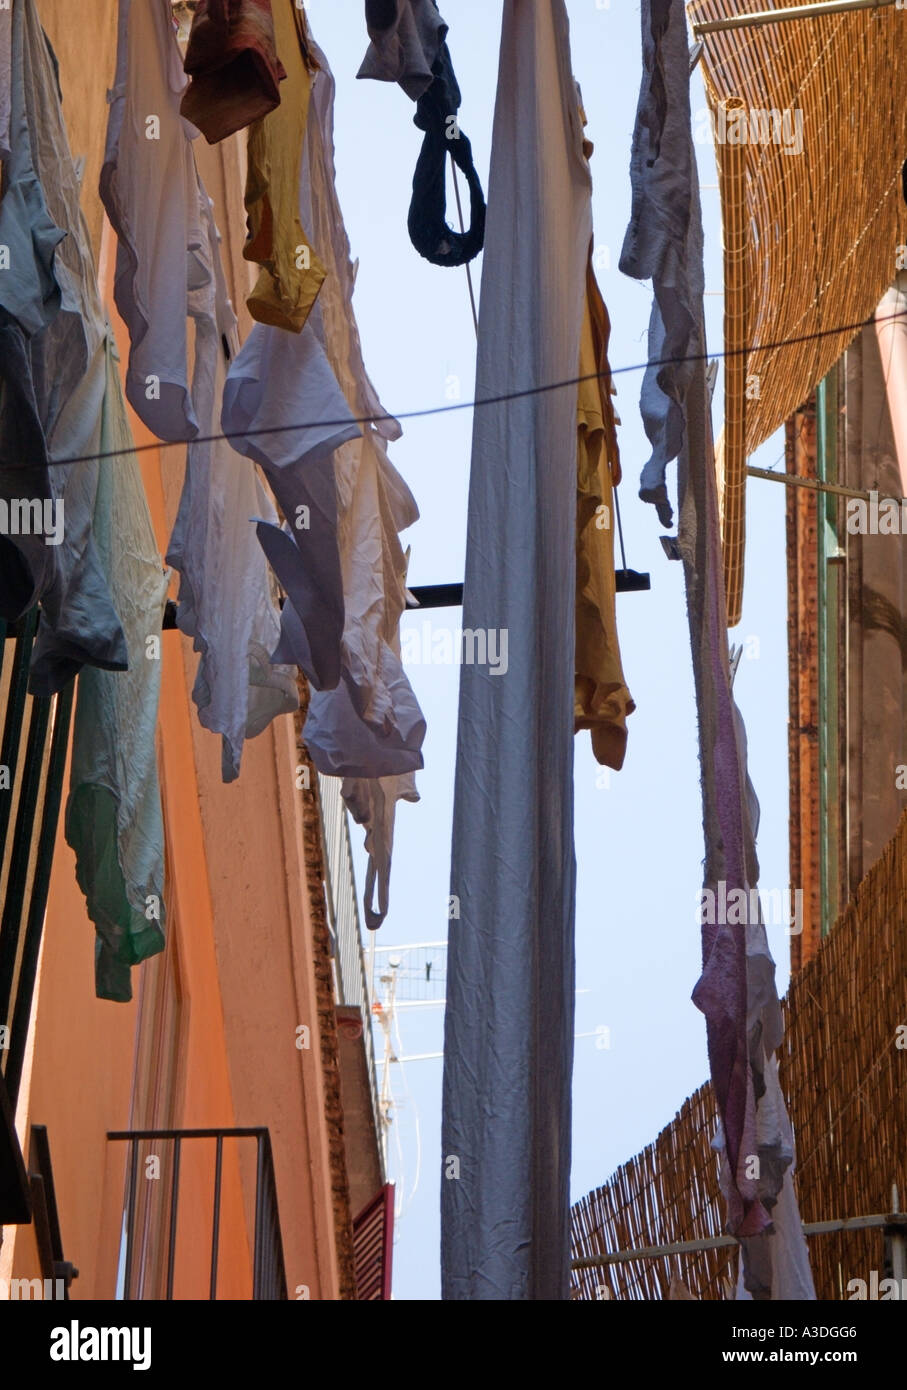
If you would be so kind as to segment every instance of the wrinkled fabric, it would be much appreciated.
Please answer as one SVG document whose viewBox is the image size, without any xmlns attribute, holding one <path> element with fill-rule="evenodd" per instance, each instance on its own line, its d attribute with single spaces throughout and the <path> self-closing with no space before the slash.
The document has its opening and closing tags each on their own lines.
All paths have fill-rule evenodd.
<svg viewBox="0 0 907 1390">
<path fill-rule="evenodd" d="M 653 451 L 641 474 L 639 497 L 654 504 L 661 524 L 670 527 L 673 515 L 666 484 L 666 466 L 679 455 L 684 436 L 684 401 L 691 382 L 694 364 L 686 360 L 695 350 L 697 327 L 685 295 L 688 259 L 694 254 L 695 228 L 691 221 L 686 193 L 696 161 L 689 139 L 689 61 L 662 64 L 663 51 L 688 52 L 684 9 L 672 0 L 642 0 L 643 76 L 632 143 L 630 171 L 632 193 L 631 216 L 620 258 L 620 271 L 636 279 L 653 279 L 654 297 L 648 337 L 648 359 L 651 364 L 644 374 L 640 401 L 641 415 Z"/>
<path fill-rule="evenodd" d="M 254 517 L 276 522 L 276 513 L 251 464 L 218 435 L 228 353 L 234 359 L 238 351 L 236 321 L 226 288 L 212 204 L 199 183 L 206 238 L 200 253 L 206 281 L 189 296 L 189 309 L 196 326 L 192 399 L 203 432 L 200 439 L 189 444 L 184 485 L 166 560 L 180 573 L 178 624 L 201 655 L 192 692 L 202 726 L 222 736 L 222 779 L 228 783 L 239 776 L 244 739 L 259 735 L 276 716 L 299 708 L 294 672 L 269 660 L 280 633 L 280 619 L 265 558 L 257 541 Z"/>
<path fill-rule="evenodd" d="M 371 42 L 357 76 L 398 83 L 412 100 L 418 101 L 433 81 L 433 67 L 447 33 L 447 26 L 441 17 L 434 0 L 366 0 L 366 22 Z"/>
<path fill-rule="evenodd" d="M 344 624 L 343 582 L 337 535 L 337 501 L 332 454 L 337 447 L 360 433 L 311 324 L 307 324 L 299 335 L 289 335 L 276 328 L 257 324 L 228 372 L 223 401 L 222 430 L 230 436 L 234 448 L 260 464 L 286 519 L 286 526 L 258 525 L 258 538 L 288 597 L 283 610 L 280 645 L 273 659 L 296 662 L 316 689 L 338 685 Z"/>
<path fill-rule="evenodd" d="M 114 290 L 115 304 L 129 332 L 130 348 L 126 380 L 126 399 L 155 437 L 170 442 L 188 441 L 200 432 L 188 383 L 187 297 L 203 277 L 197 256 L 203 241 L 192 140 L 196 130 L 180 116 L 180 102 L 186 83 L 168 0 L 120 0 L 116 80 L 111 94 L 105 154 L 100 180 L 100 196 L 118 238 Z"/>
<path fill-rule="evenodd" d="M 271 0 L 200 0 L 192 22 L 184 65 L 190 81 L 181 101 L 181 113 L 198 128 L 211 144 L 219 142 L 271 112 L 280 102 L 280 82 L 287 76 L 276 52 Z"/>
<path fill-rule="evenodd" d="M 399 623 L 406 603 L 406 560 L 398 534 L 419 519 L 415 500 L 388 457 L 386 442 L 400 436 L 400 425 L 383 410 L 365 368 L 353 306 L 354 270 L 335 185 L 333 130 L 334 80 L 322 51 L 314 47 L 320 70 L 314 91 L 302 185 L 302 205 L 324 255 L 330 273 L 312 317 L 313 331 L 319 335 L 339 384 L 356 418 L 377 417 L 356 437 L 335 451 L 334 460 L 345 615 L 340 682 L 335 689 L 312 692 L 303 735 L 318 771 L 343 777 L 341 792 L 356 821 L 364 828 L 369 863 L 365 898 L 365 925 L 376 930 L 388 911 L 395 806 L 398 800 L 418 801 L 414 773 L 421 767 L 425 722 L 400 659 Z"/>
<path fill-rule="evenodd" d="M 366 0 L 366 17 L 371 43 L 357 77 L 397 82 L 418 105 L 413 123 L 425 133 L 414 175 L 412 197 L 408 215 L 408 231 L 413 245 L 422 257 L 439 266 L 460 266 L 474 259 L 483 247 L 486 210 L 482 188 L 473 160 L 470 142 L 458 127 L 457 115 L 462 99 L 445 38 L 449 31 L 433 0 Z M 465 177 L 470 198 L 470 225 L 465 232 L 455 232 L 446 222 L 446 164 L 448 152 Z"/>
<path fill-rule="evenodd" d="M 482 188 L 473 160 L 470 142 L 460 129 L 456 115 L 462 100 L 446 42 L 433 65 L 433 81 L 418 103 L 414 122 L 425 134 L 413 179 L 413 192 L 408 217 L 408 230 L 413 246 L 426 259 L 438 266 L 460 266 L 474 259 L 483 247 L 486 210 Z M 470 208 L 469 228 L 463 232 L 455 232 L 446 222 L 446 163 L 448 152 L 465 178 L 469 192 Z"/>
<path fill-rule="evenodd" d="M 65 838 L 76 854 L 76 875 L 96 931 L 96 992 L 99 998 L 125 1002 L 132 998 L 130 967 L 164 949 L 164 839 L 156 756 L 156 725 L 161 673 L 160 640 L 169 575 L 161 566 L 118 373 L 112 338 L 105 349 L 106 379 L 99 442 L 101 452 L 115 455 L 101 459 L 95 500 L 94 531 L 102 566 L 123 618 L 129 670 L 114 674 L 87 668 L 80 674 L 72 739 L 70 789 L 65 818 Z M 156 638 L 157 653 L 148 649 Z"/>
<path fill-rule="evenodd" d="M 462 628 L 508 632 L 510 664 L 504 677 L 474 663 L 461 666 L 450 891 L 459 901 L 459 918 L 449 931 L 441 1154 L 458 1158 L 459 1180 L 441 1180 L 442 1298 L 469 1300 L 560 1300 L 569 1298 L 569 1184 L 574 1001 L 573 715 L 574 711 L 577 395 L 576 386 L 483 406 L 474 414 Z M 587 257 L 592 232 L 590 171 L 583 151 L 582 123 L 570 67 L 569 28 L 564 0 L 505 0 L 492 148 L 475 394 L 480 399 L 523 390 L 527 382 L 575 382 L 579 360 Z"/>
<path fill-rule="evenodd" d="M 756 887 L 759 872 L 755 844 L 760 809 L 747 770 L 745 727 L 732 694 L 709 392 L 704 361 L 702 222 L 690 119 L 686 25 L 683 0 L 643 0 L 644 96 L 655 79 L 675 96 L 671 115 L 675 177 L 671 211 L 684 231 L 682 241 L 665 262 L 671 293 L 666 297 L 657 267 L 653 287 L 657 303 L 670 304 L 677 323 L 694 325 L 689 341 L 694 360 L 683 394 L 679 430 L 679 547 L 684 565 L 698 720 L 705 851 L 703 884 L 705 892 L 702 931 L 702 972 L 692 997 L 705 1016 L 711 1081 L 721 1126 L 713 1144 L 720 1153 L 719 1178 L 727 1206 L 727 1230 L 741 1239 L 743 1287 L 754 1298 L 814 1299 L 807 1251 L 792 1186 L 793 1143 L 774 1058 L 783 1034 L 772 959 L 760 913 L 747 908 L 741 923 L 727 905 Z M 634 148 L 658 138 L 659 127 L 636 133 Z M 657 162 L 651 172 L 656 191 L 666 173 Z M 641 120 L 648 120 L 652 112 L 641 98 Z M 641 204 L 650 197 L 650 189 L 638 188 Z M 760 1176 L 751 1176 L 756 1158 Z"/>
<path fill-rule="evenodd" d="M 299 219 L 300 169 L 310 102 L 314 67 L 304 11 L 295 7 L 292 0 L 272 0 L 277 53 L 286 72 L 279 107 L 249 128 L 245 205 L 248 216 L 249 235 L 242 256 L 262 266 L 257 282 L 246 303 L 252 317 L 260 323 L 300 333 L 323 284 L 325 270 Z"/>
<path fill-rule="evenodd" d="M 41 507 L 42 527 L 29 523 L 30 532 L 1 538 L 0 612 L 13 621 L 40 599 L 42 616 L 32 654 L 29 688 L 36 696 L 56 693 L 87 662 L 115 671 L 126 667 L 126 643 L 93 542 L 92 528 L 99 469 L 95 458 L 105 380 L 105 323 L 96 284 L 88 234 L 80 209 L 78 179 L 66 136 L 54 63 L 32 0 L 21 0 L 13 12 L 10 153 L 0 214 L 0 244 L 10 247 L 10 269 L 0 273 L 0 499 L 9 507 L 23 503 Z M 60 530 L 49 536 L 47 520 L 55 518 Z"/>
<path fill-rule="evenodd" d="M 611 325 L 589 260 L 587 265 L 586 292 L 579 363 L 577 499 L 575 697 L 574 722 L 576 731 L 590 729 L 593 754 L 599 763 L 618 770 L 623 766 L 627 742 L 627 716 L 636 709 L 623 675 L 617 631 L 613 488 L 621 479 L 607 348 Z"/>
<path fill-rule="evenodd" d="M 8 6 L 0 10 L 0 159 L 5 159 L 10 153 L 9 135 L 10 127 L 11 63 L 12 31 L 12 9 Z"/>
</svg>

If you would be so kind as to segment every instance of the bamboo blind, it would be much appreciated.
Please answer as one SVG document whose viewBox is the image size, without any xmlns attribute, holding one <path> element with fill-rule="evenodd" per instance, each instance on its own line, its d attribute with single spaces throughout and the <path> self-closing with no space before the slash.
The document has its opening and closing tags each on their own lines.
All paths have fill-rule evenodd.
<svg viewBox="0 0 907 1390">
<path fill-rule="evenodd" d="M 717 145 L 719 181 L 723 211 L 724 268 L 725 426 L 715 457 L 719 473 L 720 516 L 728 627 L 734 627 L 741 619 L 745 538 L 747 342 L 749 333 L 747 235 L 744 145 L 724 142 Z M 737 96 L 721 102 L 723 130 L 736 112 L 746 112 L 746 104 Z"/>
<path fill-rule="evenodd" d="M 901 191 L 901 169 L 907 155 L 907 11 L 894 6 L 705 36 L 703 62 L 710 106 L 736 95 L 753 111 L 802 113 L 802 153 L 785 154 L 783 143 L 748 141 L 744 146 L 753 352 L 749 370 L 760 377 L 760 396 L 748 403 L 746 439 L 749 455 L 788 418 L 841 355 L 856 331 L 844 329 L 822 338 L 785 347 L 762 346 L 868 319 L 895 275 L 898 247 L 907 242 L 907 212 Z M 744 0 L 692 0 L 687 9 L 693 23 L 745 12 Z M 774 8 L 788 8 L 793 0 L 772 0 Z"/>
<path fill-rule="evenodd" d="M 703 63 L 708 101 L 720 135 L 716 145 L 725 239 L 725 351 L 739 347 L 740 309 L 747 306 L 750 355 L 744 372 L 734 357 L 726 357 L 726 435 L 745 421 L 743 454 L 749 456 L 791 416 L 844 351 L 859 325 L 872 314 L 898 268 L 899 248 L 907 244 L 907 211 L 902 194 L 901 168 L 907 156 L 907 10 L 892 6 L 704 35 Z M 739 621 L 742 592 L 744 526 L 742 464 L 736 441 L 724 438 L 723 537 L 730 626 Z M 687 12 L 693 24 L 770 7 L 752 0 L 691 0 Z M 722 104 L 741 100 L 751 116 L 746 141 L 731 145 L 729 127 L 717 121 Z M 729 259 L 730 247 L 739 248 L 742 212 L 745 249 L 744 291 Z M 733 171 L 736 155 L 743 167 L 742 190 Z M 772 0 L 771 8 L 788 8 L 800 0 Z M 755 384 L 748 400 L 745 394 L 746 373 Z"/>
<path fill-rule="evenodd" d="M 907 900 L 907 811 L 895 835 L 812 960 L 793 979 L 784 1003 L 785 1039 L 778 1061 L 797 1141 L 797 1186 L 802 1221 L 809 1222 L 888 1212 L 893 1182 L 898 1185 L 903 1210 L 907 1196 Z M 646 1246 L 700 1239 L 722 1233 L 724 1208 L 717 1181 L 717 1159 L 709 1144 L 716 1128 L 716 1112 L 708 1082 L 686 1101 L 672 1123 L 643 1151 L 620 1168 L 607 1183 L 576 1203 L 571 1214 L 574 1258 Z M 673 1277 L 680 1278 L 697 1298 L 711 1300 L 732 1296 L 737 1259 L 734 1247 L 669 1257 L 654 1258 L 574 1273 L 575 1298 L 665 1299 Z M 849 1280 L 884 1276 L 882 1232 L 876 1230 L 814 1235 L 808 1241 L 817 1295 L 821 1300 L 846 1300 Z"/>
</svg>

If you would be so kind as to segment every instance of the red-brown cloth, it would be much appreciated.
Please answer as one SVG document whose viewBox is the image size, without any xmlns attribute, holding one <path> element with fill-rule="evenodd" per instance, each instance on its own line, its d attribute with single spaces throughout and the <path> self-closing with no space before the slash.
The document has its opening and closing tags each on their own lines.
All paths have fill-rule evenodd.
<svg viewBox="0 0 907 1390">
<path fill-rule="evenodd" d="M 201 131 L 210 144 L 217 143 L 272 111 L 280 102 L 280 83 L 286 75 L 276 50 L 271 0 L 200 0 L 191 29 L 184 66 L 191 80 L 181 101 L 180 113 Z"/>
</svg>

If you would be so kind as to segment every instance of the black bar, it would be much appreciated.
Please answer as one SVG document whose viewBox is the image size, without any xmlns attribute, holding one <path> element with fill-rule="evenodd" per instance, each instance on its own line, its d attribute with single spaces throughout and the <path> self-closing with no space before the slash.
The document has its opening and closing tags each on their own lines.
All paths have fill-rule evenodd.
<svg viewBox="0 0 907 1390">
<path fill-rule="evenodd" d="M 458 583 L 424 586 L 410 586 L 408 591 L 416 602 L 412 605 L 407 603 L 407 610 L 422 609 L 429 609 L 462 605 L 463 599 L 463 583 Z"/>
<path fill-rule="evenodd" d="M 31 1125 L 30 1164 L 44 1180 L 48 1228 L 53 1259 L 57 1261 L 63 1261 L 63 1249 L 49 1143 L 46 1125 Z"/>
<path fill-rule="evenodd" d="M 57 697 L 34 872 L 11 1029 L 10 1048 L 5 1075 L 8 1090 L 14 1105 L 18 1092 L 23 1066 L 54 853 L 65 770 L 74 686 L 73 680 Z M 33 704 L 49 706 L 50 702 L 34 700 Z"/>
<path fill-rule="evenodd" d="M 173 1160 L 173 1168 L 171 1188 L 170 1223 L 166 1301 L 172 1301 L 173 1291 L 175 1256 L 175 1246 L 177 1219 L 178 1193 L 181 1141 L 180 1137 L 176 1137 L 174 1141 Z"/>
<path fill-rule="evenodd" d="M 11 786 L 7 793 L 0 793 L 0 858 L 5 850 L 13 798 L 13 792 L 18 766 L 22 726 L 25 712 L 27 687 L 32 646 L 37 620 L 37 610 L 33 609 L 27 614 L 18 627 L 7 707 L 0 763 L 8 768 Z M 6 627 L 7 638 L 15 629 Z"/>
<path fill-rule="evenodd" d="M 464 584 L 458 583 L 423 586 L 409 586 L 408 591 L 414 601 L 406 604 L 407 611 L 413 611 L 462 606 Z M 633 592 L 651 589 L 650 575 L 629 569 L 619 569 L 615 572 L 616 592 Z M 177 630 L 178 604 L 172 600 L 167 600 L 161 630 Z"/>
<path fill-rule="evenodd" d="M 22 783 L 17 811 L 9 873 L 0 927 L 0 1020 L 8 1020 L 17 960 L 19 939 L 25 912 L 25 897 L 34 826 L 50 710 L 48 700 L 32 700 Z M 11 1105 L 15 1107 L 18 1084 L 14 1087 L 7 1081 Z M 14 1051 L 11 1046 L 4 1074 L 8 1076 Z"/>
<path fill-rule="evenodd" d="M 131 1131 L 108 1131 L 107 1140 L 118 1141 L 165 1139 L 217 1138 L 219 1136 L 234 1138 L 257 1137 L 268 1134 L 265 1127 L 241 1127 L 239 1128 L 161 1129 L 147 1129 Z"/>
<path fill-rule="evenodd" d="M 124 1276 L 124 1300 L 131 1300 L 131 1285 L 136 1196 L 138 1148 L 138 1139 L 131 1142 L 130 1163 L 129 1197 L 127 1205 L 127 1239 L 126 1260 Z"/>
<path fill-rule="evenodd" d="M 264 1162 L 263 1137 L 259 1135 L 257 1141 L 257 1156 L 253 1270 L 253 1300 L 260 1300 L 263 1296 L 263 1269 L 264 1197 Z"/>
<path fill-rule="evenodd" d="M 620 569 L 615 571 L 616 593 L 646 591 L 651 590 L 651 579 L 649 573 L 637 572 L 631 569 Z"/>
<path fill-rule="evenodd" d="M 223 1135 L 218 1135 L 216 1146 L 215 1192 L 214 1200 L 212 1246 L 212 1256 L 210 1286 L 210 1300 L 216 1300 L 217 1269 L 219 1245 L 220 1208 L 223 1146 Z"/>
</svg>

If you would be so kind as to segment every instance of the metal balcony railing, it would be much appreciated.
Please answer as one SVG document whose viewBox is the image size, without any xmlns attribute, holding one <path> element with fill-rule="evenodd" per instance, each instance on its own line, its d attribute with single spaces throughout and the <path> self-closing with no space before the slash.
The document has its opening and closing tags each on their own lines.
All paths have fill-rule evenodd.
<svg viewBox="0 0 907 1390">
<path fill-rule="evenodd" d="M 108 1132 L 108 1140 L 129 1142 L 124 1230 L 125 1262 L 122 1283 L 124 1299 L 173 1298 L 177 1267 L 177 1234 L 183 1145 L 190 1141 L 215 1140 L 209 1288 L 209 1301 L 217 1298 L 225 1139 L 254 1140 L 256 1144 L 256 1166 L 252 1282 L 252 1299 L 259 1301 L 287 1300 L 288 1295 L 270 1137 L 268 1128 L 228 1128 L 224 1129 L 160 1129 Z M 139 1148 L 146 1142 L 171 1142 L 170 1163 L 169 1206 L 166 1224 L 166 1256 L 159 1242 L 148 1241 L 148 1213 L 139 1212 Z M 143 1265 L 150 1262 L 149 1249 L 154 1250 L 162 1291 L 157 1293 L 157 1281 Z"/>
<path fill-rule="evenodd" d="M 379 1156 L 382 1148 L 380 1138 L 382 1134 L 374 1041 L 372 1029 L 371 994 L 359 914 L 347 812 L 340 793 L 341 779 L 318 774 L 329 924 L 334 953 L 337 1004 L 357 1006 L 362 1014 L 363 1034 L 376 1134 L 379 1138 Z"/>
<path fill-rule="evenodd" d="M 15 624 L 0 623 L 0 933 L 0 1222 L 15 1224 L 30 1221 L 30 1201 L 22 1158 L 13 1124 L 25 1055 L 62 793 L 75 681 L 51 699 L 31 697 L 27 689 L 32 648 L 38 621 L 38 609 L 33 609 Z"/>
</svg>

